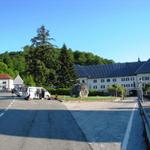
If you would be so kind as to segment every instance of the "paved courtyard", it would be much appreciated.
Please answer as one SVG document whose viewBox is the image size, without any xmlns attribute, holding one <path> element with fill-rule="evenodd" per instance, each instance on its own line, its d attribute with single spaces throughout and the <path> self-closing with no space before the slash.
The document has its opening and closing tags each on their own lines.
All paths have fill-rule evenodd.
<svg viewBox="0 0 150 150">
<path fill-rule="evenodd" d="M 141 150 L 146 150 L 143 134 L 143 127 L 141 119 L 138 112 L 136 108 L 136 104 L 135 100 L 131 100 L 124 102 L 64 102 L 62 103 L 55 101 L 38 100 L 28 101 L 14 97 L 9 94 L 4 94 L 0 93 L 0 149 L 4 150 L 8 150 L 12 149 L 17 150 L 58 150 L 106 150 L 121 149 L 134 150 L 132 149 Z"/>
</svg>

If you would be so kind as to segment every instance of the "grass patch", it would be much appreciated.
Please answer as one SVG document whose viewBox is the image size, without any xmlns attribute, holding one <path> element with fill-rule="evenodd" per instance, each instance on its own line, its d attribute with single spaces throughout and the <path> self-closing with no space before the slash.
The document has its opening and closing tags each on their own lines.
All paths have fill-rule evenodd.
<svg viewBox="0 0 150 150">
<path fill-rule="evenodd" d="M 116 97 L 108 96 L 90 96 L 86 98 L 84 98 L 76 97 L 78 98 L 69 96 L 62 95 L 64 96 L 60 95 L 59 94 L 58 98 L 65 101 L 113 101 L 117 98 Z"/>
</svg>

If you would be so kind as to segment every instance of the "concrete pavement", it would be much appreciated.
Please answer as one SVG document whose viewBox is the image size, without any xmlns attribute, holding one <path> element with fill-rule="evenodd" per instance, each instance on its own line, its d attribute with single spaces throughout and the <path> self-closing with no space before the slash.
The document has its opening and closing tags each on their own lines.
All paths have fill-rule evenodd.
<svg viewBox="0 0 150 150">
<path fill-rule="evenodd" d="M 89 150 L 91 149 L 90 145 L 86 141 L 84 135 L 69 112 L 64 105 L 58 102 L 52 101 L 30 101 L 16 100 L 11 107 L 5 114 L 4 116 L 0 117 L 0 149 L 5 150 L 11 150 L 9 149 L 18 150 L 55 150 L 77 150 L 75 149 L 82 150 Z"/>
<path fill-rule="evenodd" d="M 73 102 L 64 103 L 71 112 L 75 119 L 86 136 L 87 139 L 91 146 L 94 150 L 118 150 L 123 149 L 130 150 L 136 149 L 137 150 L 147 150 L 145 140 L 143 136 L 143 126 L 141 118 L 139 112 L 135 107 L 135 111 L 133 109 L 136 103 L 137 102 L 133 100 L 129 101 L 125 100 L 125 102 L 87 102 L 75 102 L 77 103 Z M 128 126 L 130 118 L 133 112 L 133 116 L 131 124 L 128 128 Z M 124 146 L 123 145 L 124 145 L 125 148 L 121 148 Z"/>
<path fill-rule="evenodd" d="M 4 115 L 0 117 L 0 149 L 5 150 L 11 150 L 9 149 L 18 150 L 73 150 L 120 150 L 126 135 L 126 133 L 131 115 L 133 111 L 133 107 L 135 106 L 135 101 L 117 102 L 70 102 L 62 103 L 55 101 L 36 101 L 38 100 L 31 101 L 27 101 L 19 99 L 14 99 L 8 95 L 5 98 L 5 95 L 0 95 L 0 114 L 4 111 Z M 139 114 L 137 110 L 135 110 L 133 117 L 131 129 L 128 139 L 126 149 L 129 150 L 135 149 L 138 150 L 146 150 L 143 134 L 143 126 Z"/>
</svg>

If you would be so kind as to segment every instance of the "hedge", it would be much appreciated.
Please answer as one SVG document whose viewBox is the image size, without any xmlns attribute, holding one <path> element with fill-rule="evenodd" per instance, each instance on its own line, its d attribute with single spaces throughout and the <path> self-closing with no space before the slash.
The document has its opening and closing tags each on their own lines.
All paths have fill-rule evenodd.
<svg viewBox="0 0 150 150">
<path fill-rule="evenodd" d="M 66 88 L 61 88 L 57 89 L 47 88 L 47 89 L 50 93 L 52 95 L 70 95 L 70 89 Z"/>
<path fill-rule="evenodd" d="M 68 88 L 60 88 L 56 89 L 52 88 L 47 88 L 47 89 L 50 93 L 52 95 L 71 95 L 71 90 Z M 98 91 L 94 90 L 90 90 L 89 93 L 88 97 L 89 96 L 108 96 L 109 94 L 105 92 Z"/>
<path fill-rule="evenodd" d="M 92 90 L 90 90 L 89 93 L 88 97 L 89 96 L 108 96 L 108 93 L 100 91 Z"/>
<path fill-rule="evenodd" d="M 144 95 L 144 97 L 150 99 L 150 95 Z"/>
</svg>

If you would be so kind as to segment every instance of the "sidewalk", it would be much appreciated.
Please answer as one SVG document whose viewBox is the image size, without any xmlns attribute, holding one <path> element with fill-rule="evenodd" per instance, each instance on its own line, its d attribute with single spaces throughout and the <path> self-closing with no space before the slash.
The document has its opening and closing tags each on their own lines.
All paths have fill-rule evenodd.
<svg viewBox="0 0 150 150">
<path fill-rule="evenodd" d="M 150 99 L 144 98 L 144 103 L 143 101 L 142 105 L 149 118 L 150 120 Z"/>
</svg>

